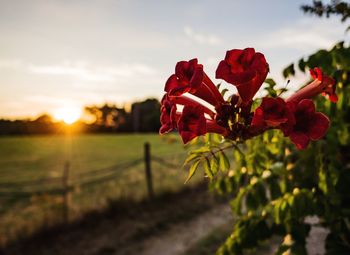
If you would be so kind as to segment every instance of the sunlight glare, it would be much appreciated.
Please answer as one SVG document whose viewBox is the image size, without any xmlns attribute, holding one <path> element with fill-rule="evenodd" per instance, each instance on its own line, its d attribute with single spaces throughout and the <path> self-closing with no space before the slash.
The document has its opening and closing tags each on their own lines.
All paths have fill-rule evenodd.
<svg viewBox="0 0 350 255">
<path fill-rule="evenodd" d="M 81 111 L 77 108 L 69 107 L 65 107 L 67 108 L 61 108 L 57 110 L 54 114 L 54 118 L 59 121 L 62 121 L 69 125 L 72 124 L 78 120 L 81 116 Z"/>
</svg>

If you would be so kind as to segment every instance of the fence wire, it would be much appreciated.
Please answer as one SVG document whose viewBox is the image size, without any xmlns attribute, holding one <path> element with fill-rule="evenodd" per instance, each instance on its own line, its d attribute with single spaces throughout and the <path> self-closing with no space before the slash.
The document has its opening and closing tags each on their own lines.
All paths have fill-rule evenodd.
<svg viewBox="0 0 350 255">
<path fill-rule="evenodd" d="M 104 168 L 98 169 L 72 176 L 71 175 L 67 185 L 64 185 L 64 176 L 27 181 L 9 182 L 4 182 L 0 183 L 0 198 L 27 198 L 36 195 L 46 194 L 51 195 L 56 195 L 63 194 L 72 190 L 76 187 L 88 187 L 94 185 L 103 183 L 114 179 L 121 175 L 124 171 L 136 166 L 145 160 L 142 158 L 117 164 Z M 161 157 L 153 155 L 151 156 L 151 160 L 156 162 L 170 169 L 182 169 L 183 167 L 179 164 L 172 163 L 169 159 L 173 159 L 177 157 L 182 157 L 186 155 L 183 153 L 179 153 L 175 154 L 166 154 Z M 44 189 L 36 189 L 32 190 L 32 188 L 38 187 L 42 187 L 43 185 L 52 186 Z"/>
</svg>

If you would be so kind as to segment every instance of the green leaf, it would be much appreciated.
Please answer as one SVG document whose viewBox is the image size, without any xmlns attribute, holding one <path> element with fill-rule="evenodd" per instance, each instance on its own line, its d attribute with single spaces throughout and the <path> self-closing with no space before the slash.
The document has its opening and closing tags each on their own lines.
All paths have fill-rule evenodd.
<svg viewBox="0 0 350 255">
<path fill-rule="evenodd" d="M 221 91 L 221 95 L 223 96 L 227 93 L 226 92 L 230 91 L 226 88 Z"/>
<path fill-rule="evenodd" d="M 264 82 L 268 84 L 270 88 L 273 88 L 276 84 L 276 82 L 271 78 L 267 78 L 267 80 L 266 78 Z"/>
<path fill-rule="evenodd" d="M 219 156 L 219 161 L 220 169 L 223 171 L 228 170 L 230 168 L 230 164 L 229 160 L 226 155 L 223 151 L 220 151 Z"/>
<path fill-rule="evenodd" d="M 281 88 L 277 90 L 276 91 L 279 96 L 285 92 L 289 91 L 288 90 L 287 88 Z"/>
<path fill-rule="evenodd" d="M 218 172 L 219 166 L 219 161 L 217 157 L 213 155 L 213 156 L 210 161 L 210 167 L 212 175 L 214 175 Z"/>
<path fill-rule="evenodd" d="M 303 58 L 301 60 L 300 58 L 298 65 L 299 69 L 303 72 L 305 72 L 306 64 L 306 63 Z"/>
<path fill-rule="evenodd" d="M 186 183 L 190 180 L 195 173 L 198 168 L 200 161 L 199 159 L 198 161 L 194 162 L 191 166 L 189 170 L 189 173 L 187 178 L 185 182 Z"/>
<path fill-rule="evenodd" d="M 188 164 L 195 159 L 201 156 L 198 154 L 189 154 L 185 160 L 183 165 L 187 165 Z"/>
<path fill-rule="evenodd" d="M 275 255 L 280 255 L 285 254 L 285 253 L 290 247 L 289 245 L 281 244 L 278 249 L 275 253 Z"/>
<path fill-rule="evenodd" d="M 272 97 L 276 97 L 277 95 L 276 91 L 272 88 L 271 87 L 268 87 L 264 89 L 268 92 L 268 95 Z"/>
<path fill-rule="evenodd" d="M 218 146 L 222 140 L 222 136 L 218 134 L 212 133 L 210 133 L 210 137 L 211 137 L 210 141 L 210 145 L 214 146 L 212 145 Z"/>
<path fill-rule="evenodd" d="M 194 150 L 193 150 L 189 153 L 191 154 L 200 154 L 210 152 L 210 149 L 208 147 L 204 146 L 198 149 Z"/>
<path fill-rule="evenodd" d="M 288 216 L 289 210 L 289 206 L 287 200 L 284 200 L 284 198 L 281 202 L 280 206 L 280 210 L 279 214 L 280 218 L 281 221 L 285 221 L 286 219 L 289 215 Z"/>
<path fill-rule="evenodd" d="M 274 220 L 276 224 L 280 224 L 281 223 L 280 210 L 280 205 L 281 205 L 280 201 L 277 201 L 274 205 L 273 210 L 273 214 Z"/>
<path fill-rule="evenodd" d="M 245 195 L 247 191 L 247 189 L 245 188 L 240 188 L 240 189 L 237 195 L 230 203 L 233 211 L 237 214 L 241 214 L 242 202 Z"/>
<path fill-rule="evenodd" d="M 294 64 L 293 63 L 287 67 L 283 70 L 283 76 L 286 78 L 291 75 L 294 76 L 295 74 Z"/>
<path fill-rule="evenodd" d="M 204 166 L 205 172 L 209 178 L 213 178 L 213 174 L 211 168 L 211 164 L 208 158 L 206 156 L 205 159 Z"/>
</svg>

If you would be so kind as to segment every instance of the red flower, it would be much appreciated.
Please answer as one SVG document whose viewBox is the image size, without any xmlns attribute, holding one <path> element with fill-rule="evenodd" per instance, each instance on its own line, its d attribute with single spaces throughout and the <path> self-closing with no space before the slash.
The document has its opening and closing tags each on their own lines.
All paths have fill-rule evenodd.
<svg viewBox="0 0 350 255">
<path fill-rule="evenodd" d="M 242 99 L 243 103 L 249 102 L 254 96 L 261 86 L 265 79 L 269 70 L 268 65 L 263 54 L 257 52 L 257 54 L 253 48 L 247 48 L 243 50 L 236 49 L 232 50 L 226 52 L 225 59 L 220 62 L 216 71 L 216 77 L 224 80 L 236 86 L 239 94 Z"/>
<path fill-rule="evenodd" d="M 225 101 L 222 96 L 214 84 L 206 74 L 203 70 L 203 66 L 199 64 L 197 59 L 193 59 L 189 61 L 182 61 L 178 62 L 175 68 L 175 74 L 171 75 L 167 81 L 165 87 L 165 91 L 171 96 L 179 96 L 185 93 L 190 93 L 202 99 L 215 106 Z"/>
<path fill-rule="evenodd" d="M 315 112 L 315 105 L 310 99 L 304 99 L 299 102 L 294 101 L 287 104 L 293 113 L 294 111 L 295 121 L 295 125 L 291 127 L 289 131 L 284 134 L 289 136 L 292 142 L 296 145 L 298 149 L 305 149 L 307 146 L 310 140 L 318 140 L 324 136 L 329 127 L 330 122 L 327 116 L 320 112 Z"/>
<path fill-rule="evenodd" d="M 215 121 L 207 119 L 205 117 L 203 110 L 200 106 L 193 106 L 185 105 L 181 115 L 178 121 L 178 130 L 181 136 L 184 143 L 187 143 L 196 137 L 203 135 L 210 132 L 213 133 L 217 133 L 223 135 L 227 135 L 229 131 L 226 129 L 218 125 Z"/>
<path fill-rule="evenodd" d="M 177 128 L 177 119 L 176 112 L 177 108 L 175 103 L 170 100 L 169 99 L 167 94 L 165 94 L 162 99 L 161 102 L 161 114 L 160 118 L 161 126 L 159 133 L 162 134 L 167 133 Z"/>
<path fill-rule="evenodd" d="M 185 106 L 182 113 L 181 117 L 179 118 L 178 125 L 178 129 L 183 141 L 183 143 L 187 143 L 196 137 L 207 133 L 206 124 L 206 119 L 204 115 L 204 112 L 199 109 L 199 107 Z"/>
<path fill-rule="evenodd" d="M 194 106 L 200 108 L 200 110 L 206 114 L 211 118 L 213 118 L 215 117 L 215 113 L 207 107 L 203 105 L 199 102 L 184 95 L 180 95 L 182 96 L 174 97 L 168 96 L 168 100 L 170 100 L 174 103 L 178 105 L 189 106 Z"/>
<path fill-rule="evenodd" d="M 311 76 L 315 79 L 311 83 L 299 90 L 285 101 L 291 102 L 289 101 L 299 101 L 303 99 L 310 99 L 317 95 L 323 93 L 321 94 L 327 95 L 331 102 L 337 102 L 338 98 L 336 94 L 335 93 L 336 87 L 335 82 L 333 78 L 325 75 L 320 68 L 313 68 L 315 69 L 310 69 L 310 72 Z"/>
<path fill-rule="evenodd" d="M 277 127 L 284 123 L 287 123 L 287 121 L 292 121 L 294 117 L 289 110 L 285 102 L 282 98 L 278 98 L 264 97 L 260 106 L 255 110 L 251 125 L 253 127 L 259 128 L 272 127 L 272 128 Z"/>
</svg>

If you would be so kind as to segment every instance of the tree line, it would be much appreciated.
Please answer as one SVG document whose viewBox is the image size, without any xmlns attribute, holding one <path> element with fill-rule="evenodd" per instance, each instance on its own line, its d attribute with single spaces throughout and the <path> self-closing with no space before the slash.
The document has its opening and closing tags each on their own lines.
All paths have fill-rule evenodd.
<svg viewBox="0 0 350 255">
<path fill-rule="evenodd" d="M 139 102 L 134 102 L 129 111 L 124 108 L 126 107 L 118 107 L 115 105 L 105 104 L 101 106 L 96 105 L 86 106 L 84 109 L 85 113 L 91 116 L 94 121 L 91 123 L 86 123 L 80 120 L 72 124 L 69 129 L 73 132 L 86 133 L 116 133 L 147 132 L 158 132 L 160 125 L 160 102 L 156 99 L 152 98 Z M 16 120 L 0 119 L 0 135 L 42 134 L 58 134 L 67 132 L 67 125 L 65 125 L 63 121 L 58 122 L 53 120 L 51 116 L 47 114 L 44 114 L 33 120 L 26 119 Z"/>
</svg>

